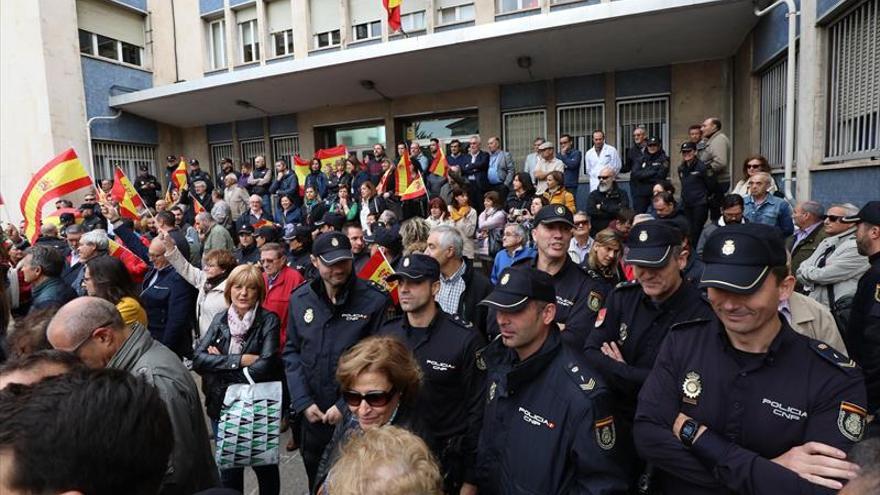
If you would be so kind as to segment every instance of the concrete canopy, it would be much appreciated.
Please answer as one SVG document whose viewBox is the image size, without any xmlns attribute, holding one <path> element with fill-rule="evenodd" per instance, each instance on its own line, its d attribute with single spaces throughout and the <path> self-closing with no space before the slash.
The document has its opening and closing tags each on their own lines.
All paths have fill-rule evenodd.
<svg viewBox="0 0 880 495">
<path fill-rule="evenodd" d="M 348 49 L 245 69 L 111 97 L 110 106 L 157 121 L 180 127 L 191 127 L 263 116 L 260 108 L 273 115 L 381 99 L 377 92 L 363 87 L 359 81 L 372 80 L 376 89 L 389 98 L 467 88 L 487 84 L 503 84 L 730 57 L 757 21 L 750 0 L 620 0 L 474 26 Z M 530 72 L 518 66 L 517 57 L 531 57 Z M 243 99 L 257 109 L 235 103 Z"/>
</svg>

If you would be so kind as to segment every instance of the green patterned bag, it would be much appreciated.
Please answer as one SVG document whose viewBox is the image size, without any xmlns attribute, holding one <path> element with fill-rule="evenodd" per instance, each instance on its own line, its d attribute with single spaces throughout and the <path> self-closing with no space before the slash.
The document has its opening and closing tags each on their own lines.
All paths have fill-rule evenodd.
<svg viewBox="0 0 880 495">
<path fill-rule="evenodd" d="M 223 469 L 239 467 L 279 464 L 279 443 L 282 406 L 282 385 L 280 381 L 260 383 L 255 383 L 245 367 L 244 372 L 249 384 L 231 384 L 226 392 L 219 422 L 215 457 L 218 468 Z"/>
</svg>

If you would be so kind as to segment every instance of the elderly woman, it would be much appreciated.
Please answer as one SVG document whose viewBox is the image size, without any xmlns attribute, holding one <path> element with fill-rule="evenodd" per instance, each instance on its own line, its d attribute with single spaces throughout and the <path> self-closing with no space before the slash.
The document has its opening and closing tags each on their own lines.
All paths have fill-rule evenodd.
<svg viewBox="0 0 880 495">
<path fill-rule="evenodd" d="M 99 256 L 89 260 L 85 265 L 83 277 L 83 284 L 87 295 L 107 300 L 116 306 L 125 324 L 130 325 L 136 322 L 144 326 L 147 326 L 147 315 L 138 298 L 137 288 L 131 276 L 123 263 L 117 258 L 110 256 Z"/>
<path fill-rule="evenodd" d="M 193 370 L 202 375 L 206 410 L 216 434 L 226 390 L 230 384 L 248 382 L 242 370 L 247 369 L 254 382 L 268 382 L 282 380 L 282 369 L 278 353 L 280 321 L 276 315 L 262 308 L 260 304 L 266 293 L 266 288 L 260 268 L 249 264 L 236 267 L 228 276 L 224 291 L 225 302 L 229 306 L 228 310 L 217 314 L 194 351 Z M 261 495 L 277 494 L 281 491 L 278 465 L 253 466 L 257 478 Z M 243 468 L 221 469 L 221 479 L 224 487 L 243 491 Z"/>
<path fill-rule="evenodd" d="M 228 307 L 224 293 L 228 276 L 237 265 L 236 259 L 230 251 L 218 249 L 207 251 L 203 257 L 201 270 L 191 265 L 177 248 L 173 238 L 169 235 L 164 235 L 162 239 L 165 246 L 165 258 L 179 275 L 188 283 L 198 290 L 195 309 L 198 323 L 199 337 L 203 337 L 217 314 L 226 311 Z"/>
<path fill-rule="evenodd" d="M 734 187 L 731 193 L 739 195 L 743 197 L 749 195 L 749 178 L 760 172 L 771 173 L 771 168 L 769 162 L 763 155 L 754 155 L 747 158 L 743 163 L 742 171 L 744 177 Z M 772 181 L 768 192 L 772 194 L 778 190 L 775 181 Z"/>
<path fill-rule="evenodd" d="M 328 472 L 339 457 L 339 449 L 349 438 L 363 431 L 390 424 L 405 428 L 422 437 L 429 446 L 433 443 L 426 435 L 425 430 L 418 417 L 414 416 L 414 406 L 422 377 L 421 367 L 404 343 L 390 336 L 375 336 L 364 339 L 341 356 L 336 374 L 343 398 L 348 406 L 343 412 L 343 419 L 337 424 L 331 442 L 327 445 L 318 470 L 316 489 L 321 486 Z"/>
</svg>

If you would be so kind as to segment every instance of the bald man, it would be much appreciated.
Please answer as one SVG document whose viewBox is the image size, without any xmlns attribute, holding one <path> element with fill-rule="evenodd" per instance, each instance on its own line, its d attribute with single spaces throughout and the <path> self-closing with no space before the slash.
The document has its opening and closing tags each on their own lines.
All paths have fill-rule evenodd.
<svg viewBox="0 0 880 495">
<path fill-rule="evenodd" d="M 163 481 L 162 493 L 189 494 L 218 485 L 217 474 L 198 390 L 192 377 L 175 354 L 151 337 L 150 332 L 138 323 L 126 327 L 115 305 L 105 300 L 93 297 L 80 297 L 61 307 L 47 328 L 47 337 L 53 348 L 77 355 L 90 369 L 113 368 L 129 372 L 155 386 L 167 407 L 174 433 L 174 449 L 169 463 L 171 468 Z"/>
</svg>

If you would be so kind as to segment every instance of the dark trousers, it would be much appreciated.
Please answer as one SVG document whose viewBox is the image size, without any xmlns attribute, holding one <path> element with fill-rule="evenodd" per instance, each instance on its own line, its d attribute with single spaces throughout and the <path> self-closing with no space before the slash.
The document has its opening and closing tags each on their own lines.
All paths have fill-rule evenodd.
<svg viewBox="0 0 880 495">
<path fill-rule="evenodd" d="M 632 195 L 632 202 L 634 211 L 638 214 L 645 213 L 652 204 L 652 196 L 648 195 Z"/>
<path fill-rule="evenodd" d="M 300 451 L 308 478 L 310 487 L 313 487 L 317 481 L 317 473 L 323 453 L 326 447 L 331 441 L 335 426 L 321 423 L 311 423 L 303 416 L 301 423 L 302 429 Z"/>
<path fill-rule="evenodd" d="M 251 468 L 255 473 L 258 483 L 260 495 L 280 495 L 280 477 L 279 466 L 277 465 L 253 466 Z M 231 468 L 229 469 L 220 469 L 220 475 L 221 483 L 224 488 L 228 488 L 244 492 L 244 468 Z M 216 438 L 218 431 L 218 421 L 212 421 L 212 428 Z"/>
<path fill-rule="evenodd" d="M 696 247 L 700 236 L 708 217 L 708 205 L 704 204 L 704 205 L 685 207 L 683 210 L 690 224 L 691 231 L 689 235 L 690 245 L 693 251 Z"/>
<path fill-rule="evenodd" d="M 711 220 L 714 222 L 718 220 L 721 216 L 721 207 L 724 195 L 727 193 L 730 188 L 731 183 L 728 179 L 728 181 L 719 182 L 718 185 L 717 191 L 710 199 L 710 205 L 709 209 Z"/>
</svg>

